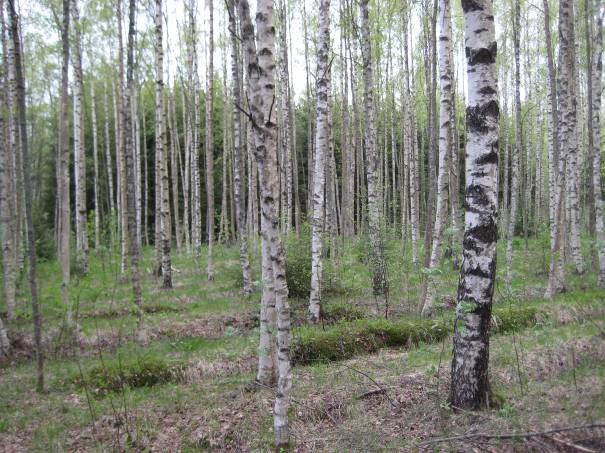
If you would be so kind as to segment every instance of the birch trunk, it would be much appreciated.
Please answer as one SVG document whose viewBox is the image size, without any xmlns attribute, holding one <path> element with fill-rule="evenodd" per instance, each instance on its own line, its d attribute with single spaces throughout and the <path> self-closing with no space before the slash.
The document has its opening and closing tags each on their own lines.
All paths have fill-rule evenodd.
<svg viewBox="0 0 605 453">
<path fill-rule="evenodd" d="M 63 20 L 61 33 L 62 41 L 62 64 L 60 121 L 59 130 L 59 162 L 57 192 L 60 201 L 59 214 L 59 233 L 58 254 L 61 265 L 62 275 L 61 289 L 63 305 L 67 311 L 67 321 L 71 324 L 71 306 L 69 298 L 69 288 L 71 272 L 70 240 L 71 232 L 70 209 L 70 173 L 69 169 L 70 157 L 68 130 L 68 108 L 69 98 L 68 89 L 69 55 L 70 51 L 69 40 L 70 14 L 70 0 L 63 0 Z"/>
<path fill-rule="evenodd" d="M 89 272 L 87 217 L 86 184 L 86 162 L 84 138 L 83 86 L 83 79 L 81 49 L 81 33 L 77 0 L 71 0 L 71 12 L 73 20 L 74 37 L 73 48 L 74 94 L 74 160 L 75 192 L 76 198 L 75 202 L 76 210 L 76 239 L 77 261 L 78 267 L 85 273 Z"/>
<path fill-rule="evenodd" d="M 436 290 L 433 272 L 438 266 L 441 254 L 442 237 L 447 219 L 447 196 L 450 173 L 450 158 L 453 140 L 452 133 L 453 112 L 452 107 L 452 91 L 453 77 L 452 73 L 451 24 L 450 0 L 439 0 L 439 16 L 438 21 L 440 25 L 439 46 L 439 76 L 441 91 L 440 106 L 439 155 L 439 166 L 437 184 L 437 194 L 435 220 L 433 231 L 432 248 L 430 256 L 429 267 L 430 272 L 427 276 L 427 284 L 426 295 L 422 311 L 422 316 L 429 316 L 433 311 L 433 304 Z"/>
<path fill-rule="evenodd" d="M 373 72 L 368 5 L 368 0 L 361 0 L 360 4 L 361 26 L 361 39 L 363 66 L 364 92 L 364 111 L 366 123 L 365 134 L 368 213 L 368 224 L 372 246 L 372 270 L 373 290 L 375 295 L 381 295 L 386 299 L 388 295 L 388 282 L 386 276 L 386 268 L 381 231 L 382 190 L 379 184 L 379 158 L 376 146 L 376 138 L 374 104 Z"/>
<path fill-rule="evenodd" d="M 168 97 L 169 107 L 169 112 L 167 124 L 170 129 L 170 141 L 171 145 L 170 154 L 170 166 L 172 189 L 172 201 L 174 217 L 176 245 L 177 250 L 181 250 L 182 246 L 183 236 L 181 220 L 179 209 L 179 172 L 179 161 L 178 157 L 181 155 L 179 142 L 178 129 L 176 121 L 176 116 L 174 112 L 174 98 L 170 96 Z"/>
<path fill-rule="evenodd" d="M 496 55 L 497 49 L 492 2 L 487 0 L 469 1 L 464 0 L 462 4 L 464 19 L 468 85 L 468 97 L 466 115 L 467 135 L 466 154 L 465 228 L 463 246 L 463 259 L 458 290 L 458 300 L 454 331 L 450 402 L 453 407 L 464 409 L 477 409 L 489 405 L 490 389 L 488 377 L 489 329 L 496 268 L 497 219 L 498 201 L 497 172 L 498 160 L 498 124 L 499 112 L 497 86 Z"/>
<path fill-rule="evenodd" d="M 515 10 L 513 24 L 513 32 L 515 67 L 515 86 L 514 91 L 515 113 L 515 145 L 511 150 L 511 192 L 510 211 L 507 228 L 506 271 L 506 278 L 507 286 L 510 288 L 512 277 L 513 239 L 516 225 L 519 200 L 520 170 L 520 158 L 522 154 L 522 127 L 521 112 L 520 89 L 520 50 L 519 39 L 520 33 L 520 0 L 515 0 Z"/>
<path fill-rule="evenodd" d="M 93 196 L 95 211 L 94 225 L 95 229 L 94 231 L 95 235 L 95 248 L 99 248 L 100 244 L 100 216 L 101 212 L 99 200 L 99 173 L 98 150 L 98 137 L 95 95 L 94 82 L 91 82 L 91 110 L 92 124 L 93 146 L 93 168 L 94 172 L 93 181 Z"/>
<path fill-rule="evenodd" d="M 559 7 L 560 44 L 559 49 L 561 56 L 562 66 L 559 72 L 561 80 L 561 95 L 559 99 L 561 103 L 561 113 L 562 119 L 560 133 L 567 126 L 568 130 L 564 137 L 560 135 L 560 145 L 565 148 L 566 160 L 566 185 L 565 189 L 566 205 L 569 215 L 568 223 L 569 227 L 569 243 L 576 274 L 584 274 L 583 258 L 581 253 L 580 234 L 580 220 L 578 187 L 579 157 L 578 151 L 577 86 L 575 19 L 574 2 L 562 0 Z"/>
<path fill-rule="evenodd" d="M 0 242 L 3 272 L 3 288 L 4 298 L 8 320 L 15 319 L 16 293 L 16 271 L 14 233 L 15 228 L 14 221 L 14 201 L 11 188 L 11 154 L 13 150 L 10 141 L 5 136 L 6 126 L 4 118 L 4 113 L 7 106 L 7 80 L 5 71 L 7 63 L 5 35 L 4 6 L 4 0 L 0 0 L 0 19 L 2 36 L 3 66 L 0 70 L 0 143 L 0 197 Z M 0 358 L 8 355 L 10 344 L 0 317 Z"/>
<path fill-rule="evenodd" d="M 125 157 L 126 149 L 126 144 L 125 137 L 132 135 L 130 133 L 125 134 L 124 131 L 127 116 L 130 117 L 130 113 L 125 111 L 124 98 L 125 94 L 124 81 L 124 76 L 122 26 L 122 21 L 121 8 L 122 0 L 118 0 L 118 15 L 117 19 L 118 25 L 118 56 L 119 78 L 117 86 L 117 91 L 114 89 L 114 115 L 117 120 L 116 135 L 116 157 L 118 172 L 118 200 L 120 235 L 121 261 L 121 271 L 124 276 L 128 266 L 128 257 L 129 253 L 128 242 L 129 237 L 128 224 L 128 214 L 126 180 L 126 161 Z"/>
<path fill-rule="evenodd" d="M 341 141 L 343 157 L 342 178 L 342 225 L 343 235 L 349 237 L 354 235 L 354 209 L 355 159 L 354 148 L 349 140 L 350 129 L 349 98 L 349 67 L 347 55 L 345 51 L 347 45 L 348 33 L 346 27 L 341 34 L 341 38 L 340 49 L 342 57 L 343 74 L 342 91 L 342 130 Z M 343 0 L 340 0 L 340 14 L 343 15 Z"/>
<path fill-rule="evenodd" d="M 213 0 L 208 0 L 209 16 L 208 68 L 205 109 L 206 135 L 206 144 L 205 148 L 206 166 L 206 185 L 207 207 L 208 244 L 207 267 L 207 276 L 209 281 L 214 280 L 214 234 L 215 224 L 214 217 L 215 213 L 214 194 L 214 152 L 213 129 L 213 108 L 214 98 L 213 94 L 214 82 L 214 53 Z"/>
<path fill-rule="evenodd" d="M 311 323 L 317 323 L 321 316 L 321 288 L 324 221 L 327 206 L 325 198 L 326 187 L 326 156 L 329 152 L 329 141 L 330 137 L 329 122 L 329 98 L 331 73 L 328 60 L 330 45 L 330 0 L 321 0 L 319 6 L 319 35 L 316 78 L 316 111 L 315 150 L 313 186 L 313 209 L 311 247 L 312 253 L 311 284 L 309 303 L 309 318 Z"/>
<path fill-rule="evenodd" d="M 127 47 L 127 66 L 126 87 L 124 91 L 123 123 L 122 128 L 123 139 L 125 146 L 125 165 L 126 181 L 128 224 L 128 242 L 134 303 L 137 310 L 137 337 L 139 341 L 145 342 L 145 335 L 143 321 L 142 298 L 139 265 L 140 251 L 137 239 L 135 177 L 135 151 L 131 129 L 132 125 L 131 108 L 134 81 L 133 77 L 134 67 L 135 14 L 136 9 L 135 0 L 129 0 L 128 36 Z M 121 5 L 121 0 L 117 1 Z"/>
<path fill-rule="evenodd" d="M 105 150 L 105 160 L 107 177 L 108 199 L 110 218 L 113 222 L 116 213 L 114 203 L 114 187 L 113 174 L 110 139 L 109 124 L 109 113 L 107 97 L 107 90 L 104 90 L 104 110 L 105 116 L 104 128 Z M 111 234 L 112 244 L 114 239 L 113 234 L 113 228 Z"/>
<path fill-rule="evenodd" d="M 602 76 L 602 62 L 603 40 L 602 34 L 603 18 L 601 0 L 586 0 L 586 21 L 587 35 L 586 39 L 588 68 L 587 78 L 588 86 L 587 94 L 588 98 L 588 122 L 589 146 L 592 162 L 592 187 L 595 207 L 594 211 L 596 242 L 599 269 L 598 278 L 599 287 L 605 287 L 605 229 L 603 217 L 603 204 L 601 178 L 601 144 L 600 123 Z"/>
<path fill-rule="evenodd" d="M 551 251 L 549 271 L 549 278 L 545 297 L 550 297 L 564 290 L 564 282 L 563 261 L 561 250 L 563 231 L 561 227 L 563 223 L 564 200 L 563 196 L 564 178 L 565 172 L 564 168 L 565 162 L 561 157 L 562 153 L 559 140 L 559 124 L 560 118 L 558 104 L 558 94 L 556 84 L 556 76 L 554 64 L 553 47 L 551 43 L 550 20 L 549 4 L 548 0 L 543 0 L 545 37 L 547 53 L 548 77 L 548 98 L 550 122 L 549 127 L 549 204 L 550 226 L 550 247 Z"/>
<path fill-rule="evenodd" d="M 278 448 L 288 446 L 290 436 L 288 420 L 288 411 L 292 381 L 290 359 L 290 312 L 288 302 L 288 290 L 285 275 L 285 256 L 280 235 L 277 207 L 279 181 L 277 163 L 276 126 L 273 109 L 275 74 L 275 33 L 273 0 L 258 0 L 256 19 L 258 42 L 258 54 L 254 37 L 254 27 L 250 18 L 249 8 L 246 0 L 240 0 L 239 7 L 242 30 L 242 37 L 248 57 L 247 66 L 251 115 L 255 144 L 255 155 L 259 168 L 261 188 L 261 201 L 263 221 L 263 235 L 269 247 L 272 271 L 273 289 L 277 314 L 277 355 L 278 377 L 276 396 L 274 408 L 274 427 L 275 443 Z"/>
<path fill-rule="evenodd" d="M 234 103 L 232 111 L 233 135 L 233 165 L 234 191 L 237 231 L 240 249 L 240 264 L 242 269 L 243 283 L 243 290 L 245 295 L 250 295 L 252 290 L 250 264 L 248 255 L 247 228 L 245 206 L 244 156 L 242 151 L 246 149 L 242 139 L 244 135 L 242 131 L 242 120 L 239 108 L 242 106 L 242 84 L 239 57 L 240 51 L 237 36 L 237 27 L 235 15 L 235 0 L 229 0 L 228 6 L 229 10 L 229 28 L 231 35 L 231 63 L 232 87 Z"/>
<path fill-rule="evenodd" d="M 161 260 L 160 265 L 164 289 L 172 288 L 171 253 L 169 183 L 167 167 L 167 158 L 165 150 L 165 131 L 163 65 L 164 52 L 163 47 L 163 31 L 162 0 L 155 0 L 155 74 L 156 78 L 155 95 L 155 145 L 157 172 L 155 177 L 160 176 L 156 181 L 156 196 L 158 193 L 157 186 L 159 186 L 159 204 L 160 210 L 159 235 Z"/>
<path fill-rule="evenodd" d="M 37 372 L 36 388 L 39 394 L 44 391 L 44 373 L 43 368 L 44 360 L 41 331 L 42 327 L 42 319 L 38 303 L 37 261 L 32 206 L 32 180 L 29 154 L 26 115 L 25 83 L 21 51 L 20 31 L 19 18 L 16 13 L 15 0 L 8 0 L 8 4 L 10 24 L 10 30 L 13 46 L 13 58 L 16 87 L 15 97 L 17 109 L 18 129 L 20 138 L 22 171 L 24 185 L 27 246 L 29 264 L 28 275 L 34 327 L 34 340 L 36 352 Z"/>
</svg>

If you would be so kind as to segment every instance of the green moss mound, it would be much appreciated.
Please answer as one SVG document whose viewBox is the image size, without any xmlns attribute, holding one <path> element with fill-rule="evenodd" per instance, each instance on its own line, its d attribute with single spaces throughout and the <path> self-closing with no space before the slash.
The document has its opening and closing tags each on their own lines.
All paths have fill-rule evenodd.
<svg viewBox="0 0 605 453">
<path fill-rule="evenodd" d="M 117 392 L 122 390 L 126 387 L 133 388 L 149 387 L 179 380 L 183 375 L 184 368 L 182 364 L 168 362 L 160 358 L 152 357 L 146 357 L 127 363 L 113 361 L 89 369 L 83 376 L 79 375 L 72 380 L 77 388 L 86 388 L 98 396 L 102 396 L 110 392 Z"/>
<path fill-rule="evenodd" d="M 295 364 L 308 364 L 316 362 L 326 362 L 344 360 L 362 354 L 370 354 L 386 347 L 409 347 L 422 343 L 433 343 L 441 340 L 453 332 L 453 322 L 449 319 L 431 319 L 394 320 L 376 319 L 368 320 L 362 319 L 339 322 L 331 327 L 324 329 L 320 327 L 301 327 L 295 333 L 291 348 L 292 360 Z M 533 308 L 498 308 L 493 311 L 492 332 L 501 333 L 527 327 L 535 324 L 537 311 Z"/>
</svg>

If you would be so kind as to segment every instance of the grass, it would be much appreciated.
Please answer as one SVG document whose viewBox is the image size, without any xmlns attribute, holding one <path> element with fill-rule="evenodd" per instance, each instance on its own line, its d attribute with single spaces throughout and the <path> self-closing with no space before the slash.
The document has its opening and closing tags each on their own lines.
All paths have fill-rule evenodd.
<svg viewBox="0 0 605 453">
<path fill-rule="evenodd" d="M 601 384 L 605 373 L 605 291 L 596 288 L 596 275 L 591 268 L 585 276 L 569 275 L 568 291 L 552 300 L 543 299 L 548 260 L 542 255 L 543 238 L 532 239 L 526 252 L 520 240 L 515 246 L 512 288 L 504 286 L 500 269 L 495 289 L 490 356 L 490 380 L 503 399 L 501 406 L 478 414 L 454 413 L 447 404 L 453 311 L 441 305 L 441 297 L 454 297 L 459 276 L 449 260 L 443 260 L 438 283 L 437 318 L 428 321 L 416 318 L 424 273 L 412 264 L 409 243 L 402 258 L 401 245 L 394 232 L 384 243 L 391 289 L 389 320 L 382 319 L 384 307 L 377 305 L 372 295 L 367 260 L 367 237 L 343 241 L 339 254 L 326 262 L 324 325 L 307 327 L 305 294 L 291 300 L 295 327 L 292 354 L 297 363 L 293 370 L 292 428 L 297 449 L 319 451 L 415 450 L 417 443 L 428 436 L 448 435 L 471 430 L 509 432 L 605 419 L 605 394 Z M 205 278 L 205 249 L 198 263 L 184 253 L 173 253 L 175 288 L 166 292 L 151 272 L 154 257 L 152 248 L 145 248 L 142 262 L 145 321 L 150 337 L 144 346 L 132 341 L 136 319 L 130 298 L 130 284 L 119 275 L 119 256 L 109 251 L 91 254 L 91 273 L 75 278 L 70 289 L 71 304 L 79 315 L 81 344 L 48 355 L 46 363 L 47 394 L 33 393 L 35 363 L 24 354 L 0 369 L 0 439 L 17 450 L 38 451 L 176 450 L 187 451 L 241 449 L 268 451 L 272 441 L 272 391 L 252 387 L 258 344 L 257 316 L 260 298 L 259 244 L 251 246 L 255 294 L 247 297 L 241 296 L 237 247 L 216 245 L 216 281 L 208 283 Z M 62 304 L 58 263 L 48 261 L 40 264 L 40 289 L 46 336 L 55 335 L 63 325 L 67 308 Z M 21 301 L 18 308 L 19 319 L 8 323 L 10 333 L 31 338 L 29 305 Z M 452 450 L 470 450 L 477 445 L 454 444 L 446 447 Z M 27 284 L 20 283 L 19 300 L 27 300 Z M 503 244 L 498 244 L 498 253 L 503 257 Z"/>
</svg>

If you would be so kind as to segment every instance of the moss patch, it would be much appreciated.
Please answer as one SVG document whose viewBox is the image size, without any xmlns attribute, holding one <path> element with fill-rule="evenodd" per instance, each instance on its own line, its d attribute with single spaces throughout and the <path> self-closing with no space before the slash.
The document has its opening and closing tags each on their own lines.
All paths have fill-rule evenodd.
<svg viewBox="0 0 605 453">
<path fill-rule="evenodd" d="M 453 332 L 453 324 L 450 319 L 441 318 L 432 320 L 423 319 L 401 320 L 391 320 L 379 319 L 346 321 L 340 322 L 329 328 L 325 329 L 318 327 L 301 327 L 295 333 L 291 349 L 292 361 L 296 364 L 304 364 L 344 360 L 360 354 L 372 353 L 382 348 L 389 347 L 409 347 L 422 342 L 429 343 L 438 342 Z M 536 308 L 498 308 L 493 311 L 492 326 L 492 333 L 499 333 L 516 330 L 536 324 Z"/>
<path fill-rule="evenodd" d="M 79 388 L 86 388 L 94 394 L 103 397 L 106 393 L 120 391 L 127 387 L 134 388 L 147 387 L 179 380 L 183 376 L 184 367 L 181 363 L 170 363 L 160 358 L 146 357 L 127 363 L 123 363 L 119 361 L 112 361 L 100 366 L 95 366 L 82 375 L 78 375 L 71 380 Z"/>
</svg>

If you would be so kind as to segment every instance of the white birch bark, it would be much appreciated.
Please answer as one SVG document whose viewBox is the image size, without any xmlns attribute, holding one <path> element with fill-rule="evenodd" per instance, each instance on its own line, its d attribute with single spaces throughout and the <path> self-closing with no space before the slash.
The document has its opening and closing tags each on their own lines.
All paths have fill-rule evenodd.
<svg viewBox="0 0 605 453">
<path fill-rule="evenodd" d="M 511 150 L 511 192 L 510 211 L 507 228 L 506 271 L 506 284 L 510 288 L 512 277 L 513 239 L 516 225 L 519 200 L 520 172 L 520 158 L 522 154 L 522 127 L 521 112 L 520 89 L 520 48 L 519 44 L 520 28 L 520 0 L 515 0 L 515 11 L 513 23 L 513 35 L 515 59 L 515 86 L 514 91 L 515 113 L 515 145 Z"/>
<path fill-rule="evenodd" d="M 0 68 L 0 166 L 0 240 L 3 274 L 3 292 L 8 320 L 15 318 L 16 294 L 16 265 L 14 253 L 14 200 L 11 189 L 11 154 L 13 150 L 9 139 L 5 136 L 6 127 L 4 113 L 7 106 L 6 94 L 8 90 L 5 68 L 7 63 L 5 39 L 4 1 L 0 0 L 0 20 L 2 31 L 3 68 Z M 0 318 L 0 358 L 7 355 L 10 346 L 5 329 Z"/>
<path fill-rule="evenodd" d="M 440 26 L 439 43 L 439 79 L 441 91 L 439 123 L 440 124 L 438 150 L 439 154 L 439 163 L 437 185 L 437 194 L 435 220 L 433 231 L 432 246 L 429 263 L 429 273 L 427 277 L 427 289 L 422 311 L 422 316 L 428 316 L 434 311 L 433 306 L 436 288 L 433 274 L 438 266 L 441 254 L 443 232 L 447 219 L 447 196 L 450 174 L 450 158 L 453 141 L 452 132 L 453 113 L 452 108 L 452 88 L 453 80 L 451 38 L 451 16 L 449 0 L 439 0 L 439 9 L 438 22 Z"/>
<path fill-rule="evenodd" d="M 599 268 L 598 277 L 598 283 L 599 287 L 605 287 L 605 229 L 603 217 L 603 204 L 601 174 L 601 143 L 600 124 L 602 77 L 602 62 L 603 40 L 602 34 L 603 16 L 601 0 L 586 0 L 588 26 L 589 32 L 587 36 L 587 52 L 590 72 L 588 80 L 589 86 L 588 94 L 589 110 L 589 141 L 592 164 L 592 186 L 595 208 L 595 222 L 596 244 Z"/>
<path fill-rule="evenodd" d="M 74 89 L 74 173 L 75 177 L 76 235 L 77 263 L 80 269 L 85 273 L 89 271 L 87 216 L 86 181 L 86 162 L 84 138 L 83 83 L 81 48 L 81 28 L 77 0 L 71 0 L 71 13 L 73 21 L 74 36 L 73 49 Z"/>
<path fill-rule="evenodd" d="M 330 45 L 330 0 L 321 0 L 319 6 L 319 35 L 316 78 L 316 109 L 315 148 L 313 187 L 313 209 L 311 246 L 312 256 L 311 279 L 311 289 L 309 301 L 309 318 L 312 323 L 316 323 L 320 320 L 321 312 L 321 289 L 324 219 L 326 211 L 326 202 L 325 197 L 326 187 L 326 157 L 328 153 L 330 133 L 329 126 L 329 98 L 331 73 L 328 60 Z"/>
<path fill-rule="evenodd" d="M 205 144 L 206 170 L 207 219 L 208 252 L 207 255 L 207 277 L 209 281 L 214 280 L 214 236 L 215 222 L 214 217 L 215 213 L 214 192 L 214 156 L 213 121 L 214 98 L 213 94 L 214 82 L 214 51 L 213 0 L 208 0 L 209 17 L 208 20 L 209 25 L 207 81 L 205 109 L 205 124 L 206 140 Z"/>
<path fill-rule="evenodd" d="M 275 75 L 275 33 L 273 0 L 258 0 L 256 20 L 258 47 L 254 39 L 254 27 L 250 18 L 249 8 L 246 0 L 239 0 L 239 8 L 243 39 L 248 57 L 247 67 L 251 116 L 255 143 L 255 155 L 259 168 L 261 187 L 262 226 L 265 239 L 269 244 L 277 318 L 277 355 L 278 377 L 276 396 L 274 407 L 274 430 L 276 447 L 288 446 L 290 438 L 288 412 L 292 382 L 290 359 L 290 312 L 288 302 L 288 291 L 285 275 L 285 255 L 280 235 L 277 205 L 279 183 L 278 179 L 275 110 L 273 110 Z"/>
<path fill-rule="evenodd" d="M 156 79 L 155 90 L 155 149 L 159 180 L 156 180 L 156 188 L 159 184 L 159 199 L 160 215 L 159 234 L 161 261 L 162 287 L 166 289 L 172 288 L 170 220 L 169 182 L 167 167 L 167 158 L 165 148 L 165 132 L 163 64 L 164 55 L 163 44 L 163 31 L 162 0 L 155 0 L 155 75 Z"/>
<path fill-rule="evenodd" d="M 240 50 L 237 37 L 237 27 L 235 15 L 235 0 L 229 0 L 229 28 L 231 36 L 231 65 L 232 87 L 234 103 L 232 111 L 233 135 L 233 171 L 236 224 L 240 250 L 240 263 L 242 270 L 244 295 L 252 294 L 251 272 L 248 254 L 247 229 L 245 206 L 245 199 L 244 162 L 246 146 L 242 139 L 244 138 L 241 114 L 239 109 L 242 105 L 242 84 L 239 60 Z"/>
<path fill-rule="evenodd" d="M 364 94 L 364 110 L 366 123 L 365 134 L 367 189 L 368 211 L 368 224 L 372 248 L 372 277 L 374 294 L 388 298 L 388 282 L 386 278 L 386 267 L 385 263 L 381 229 L 383 225 L 381 221 L 382 201 L 383 194 L 379 182 L 379 158 L 376 146 L 376 138 L 374 104 L 373 69 L 369 21 L 368 0 L 361 0 L 360 4 L 361 26 L 361 40 L 363 64 Z"/>
<path fill-rule="evenodd" d="M 70 51 L 69 40 L 70 14 L 70 0 L 63 0 L 63 20 L 61 33 L 62 41 L 62 62 L 60 119 L 59 130 L 59 152 L 57 192 L 60 201 L 58 226 L 59 230 L 58 253 L 62 274 L 61 289 L 63 305 L 67 311 L 67 321 L 70 325 L 72 312 L 69 297 L 69 288 L 71 273 L 70 241 L 71 237 L 70 200 L 70 183 L 71 177 L 69 168 L 70 156 L 70 151 L 68 133 L 68 106 L 69 100 L 68 89 L 69 55 Z"/>
<path fill-rule="evenodd" d="M 497 216 L 498 204 L 497 170 L 498 162 L 498 129 L 499 115 L 496 58 L 497 49 L 492 2 L 488 0 L 463 0 L 468 86 L 466 118 L 467 131 L 466 156 L 465 227 L 463 247 L 463 259 L 458 290 L 458 300 L 454 332 L 450 402 L 455 408 L 470 409 L 484 407 L 489 404 L 490 390 L 488 377 L 489 329 L 496 268 Z"/>
<path fill-rule="evenodd" d="M 97 127 L 96 104 L 94 82 L 91 82 L 91 110 L 92 124 L 93 146 L 93 168 L 94 172 L 93 181 L 93 196 L 95 211 L 94 227 L 95 239 L 95 248 L 99 248 L 100 244 L 100 214 L 101 214 L 99 198 L 99 173 L 98 150 L 98 134 Z"/>
</svg>

